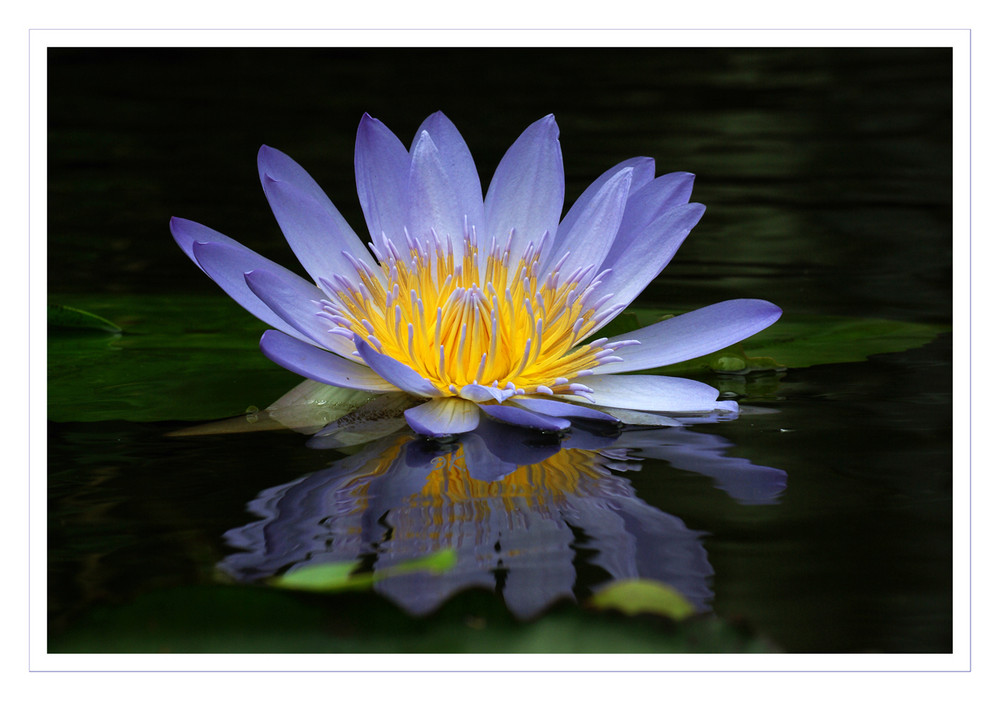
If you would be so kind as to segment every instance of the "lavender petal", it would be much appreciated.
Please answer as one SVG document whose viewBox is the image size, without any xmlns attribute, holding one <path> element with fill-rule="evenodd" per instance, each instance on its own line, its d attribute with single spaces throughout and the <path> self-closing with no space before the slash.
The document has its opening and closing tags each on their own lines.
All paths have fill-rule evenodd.
<svg viewBox="0 0 1000 701">
<path fill-rule="evenodd" d="M 600 366 L 594 369 L 595 375 L 632 371 L 664 366 L 698 357 L 727 347 L 757 333 L 775 322 L 781 315 L 781 309 L 768 301 L 752 299 L 737 299 L 719 303 L 677 316 L 638 330 L 609 339 L 609 343 L 625 340 L 639 340 L 640 344 L 620 347 L 614 352 L 624 361 Z"/>
<path fill-rule="evenodd" d="M 422 435 L 437 437 L 466 433 L 476 428 L 479 422 L 479 410 L 474 403 L 456 397 L 445 397 L 430 400 L 404 411 L 407 422 L 413 430 Z"/>
<path fill-rule="evenodd" d="M 355 336 L 354 340 L 356 348 L 361 357 L 373 371 L 400 390 L 414 395 L 426 397 L 435 397 L 440 396 L 440 392 L 425 378 L 411 368 L 396 360 L 378 352 L 359 336 Z"/>
<path fill-rule="evenodd" d="M 258 152 L 258 167 L 261 184 L 277 221 L 295 255 L 315 281 L 336 274 L 354 275 L 354 268 L 341 251 L 345 251 L 358 260 L 370 264 L 372 260 L 370 253 L 326 195 L 304 169 L 284 153 L 263 145 Z"/>
<path fill-rule="evenodd" d="M 529 242 L 536 241 L 547 231 L 551 233 L 556 232 L 563 205 L 565 184 L 561 151 L 558 139 L 558 129 L 554 116 L 548 115 L 529 126 L 507 151 L 499 164 L 487 191 L 485 202 L 487 233 L 503 244 L 511 236 L 511 259 L 514 263 L 520 258 Z"/>
<path fill-rule="evenodd" d="M 277 364 L 304 377 L 326 384 L 341 387 L 379 392 L 398 391 L 397 387 L 388 382 L 370 369 L 364 366 L 323 350 L 278 331 L 268 330 L 261 336 L 260 347 L 264 355 Z"/>
</svg>

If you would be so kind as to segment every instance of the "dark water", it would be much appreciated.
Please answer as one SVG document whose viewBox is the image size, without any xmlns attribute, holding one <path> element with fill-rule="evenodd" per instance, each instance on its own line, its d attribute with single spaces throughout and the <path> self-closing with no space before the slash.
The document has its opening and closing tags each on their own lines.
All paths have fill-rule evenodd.
<svg viewBox="0 0 1000 701">
<path fill-rule="evenodd" d="M 694 195 L 709 211 L 669 267 L 638 301 L 655 307 L 692 308 L 735 296 L 762 297 L 780 305 L 789 319 L 816 313 L 947 325 L 951 319 L 951 54 L 948 50 L 290 50 L 51 50 L 49 58 L 49 301 L 103 300 L 102 314 L 125 325 L 131 295 L 222 295 L 174 246 L 165 223 L 174 214 L 220 229 L 285 265 L 294 266 L 261 195 L 254 158 L 261 142 L 282 149 L 308 168 L 358 231 L 364 230 L 353 184 L 353 134 L 365 110 L 383 121 L 406 142 L 425 115 L 441 108 L 466 136 L 484 181 L 523 126 L 552 111 L 560 124 L 569 201 L 606 168 L 632 155 L 654 155 L 660 172 L 687 170 L 698 174 Z M 639 470 L 603 463 L 538 497 L 531 528 L 491 521 L 504 513 L 498 501 L 466 521 L 449 511 L 451 525 L 500 529 L 506 560 L 500 567 L 462 539 L 489 577 L 478 584 L 498 590 L 511 610 L 518 590 L 537 607 L 544 598 L 581 601 L 631 566 L 674 586 L 725 622 L 742 624 L 777 650 L 813 652 L 946 652 L 951 650 L 951 343 L 946 333 L 929 344 L 855 363 L 812 365 L 750 382 L 738 392 L 750 410 L 737 421 L 691 427 L 670 452 L 647 450 Z M 155 642 L 135 604 L 240 577 L 233 533 L 258 520 L 246 507 L 263 492 L 329 469 L 344 453 L 306 448 L 299 433 L 272 432 L 179 439 L 163 436 L 190 421 L 133 421 L 126 410 L 113 421 L 50 407 L 49 476 L 50 645 L 58 649 L 107 649 L 106 629 Z M 411 493 L 393 494 L 387 479 L 366 488 L 392 502 L 381 525 L 349 510 L 363 533 L 424 547 Z M 263 407 L 297 380 L 273 372 L 235 381 Z M 376 619 L 388 598 L 407 610 L 407 595 L 384 589 L 349 600 Z M 309 600 L 344 638 L 351 630 L 334 604 Z M 178 382 L 221 372 L 219 365 L 177 365 Z M 143 395 L 111 374 L 108 385 L 141 407 Z M 745 483 L 726 476 L 743 463 L 766 469 Z M 362 570 L 378 569 L 363 543 L 350 551 Z M 437 495 L 454 508 L 471 477 Z M 620 515 L 623 531 L 604 530 L 600 515 Z M 332 537 L 327 552 L 346 556 L 348 539 Z M 399 579 L 410 592 L 421 588 L 419 573 Z M 311 494 L 343 494 L 335 483 Z M 248 333 L 245 352 L 253 354 L 257 335 Z M 296 560 L 285 552 L 275 572 Z M 780 470 L 784 489 L 767 480 Z M 532 545 L 545 557 L 532 565 Z"/>
</svg>

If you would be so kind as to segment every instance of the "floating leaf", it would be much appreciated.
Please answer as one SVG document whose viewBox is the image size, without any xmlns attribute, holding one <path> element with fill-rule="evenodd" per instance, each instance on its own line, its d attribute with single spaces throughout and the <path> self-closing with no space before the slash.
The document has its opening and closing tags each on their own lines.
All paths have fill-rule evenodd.
<svg viewBox="0 0 1000 701">
<path fill-rule="evenodd" d="M 268 361 L 259 351 L 256 341 L 266 327 L 222 295 L 221 299 L 151 296 L 107 296 L 92 296 L 79 300 L 96 313 L 115 316 L 124 333 L 114 336 L 99 334 L 50 334 L 48 341 L 48 416 L 53 421 L 94 421 L 117 420 L 144 421 L 205 421 L 243 414 L 250 405 L 265 406 L 302 379 Z"/>
<path fill-rule="evenodd" d="M 744 349 L 756 356 L 773 358 L 783 366 L 799 368 L 827 364 L 864 361 L 873 355 L 903 351 L 925 345 L 942 334 L 950 332 L 950 326 L 942 324 L 930 324 L 893 320 L 807 315 L 780 318 L 777 323 L 743 343 Z"/>
<path fill-rule="evenodd" d="M 697 358 L 661 368 L 642 371 L 669 374 L 699 373 L 709 371 L 720 374 L 739 374 L 849 362 L 861 362 L 876 354 L 899 352 L 922 346 L 950 330 L 950 326 L 892 320 L 814 315 L 785 315 L 773 325 L 740 343 Z M 611 337 L 639 329 L 677 315 L 664 310 L 648 309 L 629 309 L 602 329 L 600 335 Z"/>
</svg>

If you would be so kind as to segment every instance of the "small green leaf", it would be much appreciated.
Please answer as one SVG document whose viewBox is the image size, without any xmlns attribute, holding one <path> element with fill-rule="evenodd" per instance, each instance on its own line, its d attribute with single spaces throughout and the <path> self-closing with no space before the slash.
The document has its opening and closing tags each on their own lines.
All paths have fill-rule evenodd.
<svg viewBox="0 0 1000 701">
<path fill-rule="evenodd" d="M 711 361 L 711 367 L 718 372 L 738 372 L 747 369 L 747 362 L 742 358 L 738 356 L 729 354 L 721 354 Z"/>
<path fill-rule="evenodd" d="M 689 617 L 696 612 L 694 606 L 689 602 L 675 589 L 657 581 L 641 579 L 617 580 L 594 594 L 590 601 L 591 606 L 598 609 L 614 609 L 629 615 L 649 613 L 667 617 L 678 621 Z"/>
<path fill-rule="evenodd" d="M 121 333 L 122 329 L 112 322 L 94 313 L 68 306 L 50 303 L 48 307 L 47 322 L 49 329 L 100 331 L 110 333 Z"/>
<path fill-rule="evenodd" d="M 270 581 L 272 585 L 281 588 L 318 592 L 333 592 L 351 590 L 368 589 L 377 581 L 411 572 L 424 571 L 439 574 L 453 568 L 458 559 L 453 549 L 445 549 L 427 556 L 400 563 L 374 572 L 351 574 L 357 565 L 357 561 L 351 561 L 319 564 L 297 568 Z"/>
<path fill-rule="evenodd" d="M 312 591 L 336 591 L 350 589 L 364 589 L 370 587 L 373 577 L 369 574 L 363 574 L 352 577 L 351 573 L 357 565 L 356 561 L 328 563 L 304 567 L 289 572 L 279 577 L 272 582 L 275 587 Z"/>
</svg>

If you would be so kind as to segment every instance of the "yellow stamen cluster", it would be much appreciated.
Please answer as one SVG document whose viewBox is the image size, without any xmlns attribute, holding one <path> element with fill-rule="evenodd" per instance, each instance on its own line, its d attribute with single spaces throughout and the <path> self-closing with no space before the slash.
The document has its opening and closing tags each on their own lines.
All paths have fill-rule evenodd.
<svg viewBox="0 0 1000 701">
<path fill-rule="evenodd" d="M 512 265 L 509 247 L 502 249 L 494 242 L 483 260 L 473 236 L 465 236 L 460 254 L 454 251 L 451 242 L 408 240 L 408 254 L 403 255 L 386 239 L 379 257 L 380 269 L 374 271 L 360 261 L 353 261 L 359 277 L 356 283 L 339 276 L 333 281 L 322 281 L 331 300 L 321 313 L 333 323 L 333 332 L 364 338 L 375 350 L 405 364 L 430 381 L 444 396 L 455 396 L 468 384 L 529 393 L 572 393 L 582 389 L 570 381 L 613 359 L 604 339 L 576 347 L 606 314 L 597 311 L 606 300 L 594 298 L 600 276 L 592 276 L 592 269 L 576 270 L 561 280 L 558 267 L 539 279 L 539 260 L 544 240 L 529 249 Z"/>
</svg>

